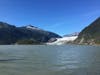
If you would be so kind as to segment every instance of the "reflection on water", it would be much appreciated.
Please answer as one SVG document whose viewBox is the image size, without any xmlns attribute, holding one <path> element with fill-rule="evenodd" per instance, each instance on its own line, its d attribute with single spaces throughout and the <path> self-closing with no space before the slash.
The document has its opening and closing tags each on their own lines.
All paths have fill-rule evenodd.
<svg viewBox="0 0 100 75">
<path fill-rule="evenodd" d="M 21 45 L 20 46 L 14 45 L 5 45 L 0 46 L 0 74 L 3 75 L 100 75 L 100 47 L 98 46 L 87 46 L 75 45 L 57 46 L 41 46 L 27 45 L 29 46 Z"/>
</svg>

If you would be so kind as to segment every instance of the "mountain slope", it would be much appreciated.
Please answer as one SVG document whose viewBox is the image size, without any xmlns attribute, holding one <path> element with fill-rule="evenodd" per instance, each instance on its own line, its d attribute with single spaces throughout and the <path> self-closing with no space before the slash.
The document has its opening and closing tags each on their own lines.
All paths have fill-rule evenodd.
<svg viewBox="0 0 100 75">
<path fill-rule="evenodd" d="M 8 24 L 3 22 L 0 22 L 0 44 L 12 44 L 19 43 L 19 42 L 23 44 L 29 42 L 34 44 L 35 43 L 41 43 L 48 42 L 48 40 L 50 40 L 52 38 L 58 38 L 62 37 L 54 33 L 40 29 L 36 27 L 30 25 L 22 27 L 17 27 L 13 25 Z"/>
<path fill-rule="evenodd" d="M 75 41 L 75 43 L 84 44 L 82 43 L 87 44 L 100 44 L 100 17 L 97 19 L 87 27 L 81 31 L 78 37 Z"/>
</svg>

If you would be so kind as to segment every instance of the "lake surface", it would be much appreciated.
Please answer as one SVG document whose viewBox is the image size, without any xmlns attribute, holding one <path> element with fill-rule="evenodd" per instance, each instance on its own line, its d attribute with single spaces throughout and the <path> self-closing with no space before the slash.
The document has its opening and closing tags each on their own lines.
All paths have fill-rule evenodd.
<svg viewBox="0 0 100 75">
<path fill-rule="evenodd" d="M 73 45 L 55 46 L 45 46 L 36 45 L 38 46 L 30 45 L 19 45 L 21 46 L 15 45 L 1 45 L 0 48 L 0 75 L 100 75 L 100 46 L 95 46 Z"/>
</svg>

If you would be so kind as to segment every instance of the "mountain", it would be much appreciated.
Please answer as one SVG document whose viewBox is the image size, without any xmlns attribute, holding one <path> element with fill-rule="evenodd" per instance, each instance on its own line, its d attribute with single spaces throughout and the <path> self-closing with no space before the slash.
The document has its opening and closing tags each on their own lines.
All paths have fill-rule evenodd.
<svg viewBox="0 0 100 75">
<path fill-rule="evenodd" d="M 50 40 L 52 38 L 58 38 L 62 37 L 52 32 L 46 31 L 42 29 L 35 27 L 31 25 L 29 25 L 21 27 L 17 27 L 13 25 L 7 24 L 9 23 L 0 22 L 0 44 L 16 44 L 14 43 L 19 44 L 36 44 L 48 42 L 48 40 Z"/>
<path fill-rule="evenodd" d="M 71 34 L 64 35 L 64 37 L 68 37 L 77 36 L 79 35 L 79 32 L 75 32 Z"/>
<path fill-rule="evenodd" d="M 80 32 L 78 37 L 75 41 L 75 43 L 84 44 L 91 44 L 89 45 L 96 44 L 100 44 L 100 17 L 95 20 L 95 21 L 85 28 Z"/>
</svg>

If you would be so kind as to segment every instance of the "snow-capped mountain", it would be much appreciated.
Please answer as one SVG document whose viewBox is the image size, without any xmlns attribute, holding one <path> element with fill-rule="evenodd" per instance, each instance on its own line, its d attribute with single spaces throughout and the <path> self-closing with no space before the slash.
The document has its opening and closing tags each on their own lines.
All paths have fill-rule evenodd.
<svg viewBox="0 0 100 75">
<path fill-rule="evenodd" d="M 75 33 L 64 35 L 64 37 L 66 37 L 77 36 L 79 35 L 79 32 L 73 32 Z"/>
<path fill-rule="evenodd" d="M 42 43 L 43 45 L 46 41 L 47 42 L 52 38 L 58 38 L 62 37 L 57 34 L 49 31 L 44 30 L 34 26 L 30 25 L 19 27 L 14 26 L 16 25 L 11 25 L 7 23 L 1 22 L 0 23 L 0 44 L 20 44 L 18 43 L 22 44 L 23 42 L 23 44 L 28 43 L 35 44 L 39 43 L 38 44 Z"/>
<path fill-rule="evenodd" d="M 28 28 L 26 29 L 38 30 L 43 30 L 39 28 L 32 25 L 28 25 L 24 27 Z"/>
</svg>

